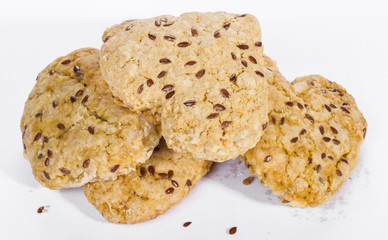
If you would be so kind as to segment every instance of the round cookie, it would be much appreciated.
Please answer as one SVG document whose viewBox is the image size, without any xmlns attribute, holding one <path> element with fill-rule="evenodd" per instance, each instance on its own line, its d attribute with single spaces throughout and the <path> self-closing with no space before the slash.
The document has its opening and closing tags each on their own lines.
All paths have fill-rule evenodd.
<svg viewBox="0 0 388 240">
<path fill-rule="evenodd" d="M 37 81 L 26 102 L 21 123 L 25 157 L 30 161 L 35 178 L 43 185 L 52 189 L 56 189 L 82 186 L 87 182 L 106 179 L 113 179 L 120 175 L 129 173 L 135 168 L 137 163 L 145 162 L 150 156 L 160 137 L 160 130 L 140 116 L 132 112 L 128 109 L 115 104 L 107 84 L 103 81 L 99 67 L 99 50 L 91 48 L 84 48 L 73 52 L 68 55 L 57 59 L 43 70 L 37 77 Z"/>
<path fill-rule="evenodd" d="M 261 139 L 255 147 L 247 152 L 243 158 L 250 169 L 265 186 L 269 186 L 284 204 L 296 207 L 313 207 L 323 203 L 331 198 L 338 191 L 357 164 L 357 157 L 360 146 L 364 139 L 367 125 L 352 96 L 342 87 L 318 75 L 311 75 L 295 79 L 291 84 L 280 74 L 274 62 L 266 57 L 266 64 L 274 73 L 274 78 L 268 81 L 269 87 L 269 106 L 268 123 Z"/>
<path fill-rule="evenodd" d="M 222 162 L 244 153 L 258 142 L 262 133 L 262 125 L 267 119 L 267 87 L 265 79 L 267 72 L 263 62 L 261 36 L 261 30 L 257 19 L 251 15 L 239 15 L 218 12 L 216 13 L 187 13 L 178 17 L 164 16 L 143 20 L 134 20 L 114 26 L 105 32 L 103 38 L 105 42 L 102 47 L 100 63 L 103 75 L 114 95 L 124 105 L 137 112 L 141 112 L 153 117 L 155 122 L 161 122 L 163 135 L 169 148 L 179 153 L 195 158 Z"/>
<path fill-rule="evenodd" d="M 154 218 L 164 213 L 174 205 L 182 200 L 202 177 L 207 173 L 211 166 L 211 162 L 184 157 L 167 148 L 162 139 L 160 144 L 148 161 L 138 167 L 136 172 L 132 172 L 127 175 L 120 176 L 115 180 L 108 180 L 99 182 L 89 183 L 84 186 L 84 193 L 87 198 L 102 214 L 109 222 L 125 224 L 134 224 L 146 221 Z"/>
</svg>

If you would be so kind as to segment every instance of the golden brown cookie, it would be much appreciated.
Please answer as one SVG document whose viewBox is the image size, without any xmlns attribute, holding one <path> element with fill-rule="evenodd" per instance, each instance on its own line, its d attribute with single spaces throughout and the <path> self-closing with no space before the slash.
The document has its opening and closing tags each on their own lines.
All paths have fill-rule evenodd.
<svg viewBox="0 0 388 240">
<path fill-rule="evenodd" d="M 267 88 L 265 78 L 267 71 L 263 65 L 261 30 L 257 19 L 251 15 L 240 15 L 219 12 L 215 13 L 186 13 L 178 17 L 164 16 L 142 20 L 135 20 L 114 26 L 105 32 L 103 38 L 105 42 L 102 47 L 100 63 L 103 75 L 113 93 L 122 104 L 138 112 L 146 113 L 162 124 L 162 134 L 166 140 L 168 147 L 179 153 L 198 159 L 217 161 L 225 161 L 244 153 L 258 142 L 262 133 L 262 125 L 267 119 Z"/>
<path fill-rule="evenodd" d="M 89 183 L 84 186 L 84 193 L 87 198 L 102 214 L 110 223 L 133 224 L 143 222 L 154 218 L 164 213 L 174 205 L 181 201 L 201 178 L 207 173 L 211 166 L 211 162 L 187 158 L 180 155 L 167 148 L 163 140 L 147 162 L 139 166 L 136 171 L 119 177 L 115 180 L 108 180 L 99 182 Z"/>
<path fill-rule="evenodd" d="M 367 125 L 352 96 L 341 86 L 317 75 L 311 75 L 295 79 L 291 84 L 280 74 L 275 63 L 271 59 L 265 58 L 266 64 L 274 73 L 274 79 L 268 81 L 269 87 L 269 121 L 265 126 L 266 130 L 258 144 L 243 156 L 247 165 L 251 170 L 265 186 L 269 186 L 284 204 L 297 207 L 313 207 L 323 203 L 331 198 L 338 191 L 357 164 L 357 157 L 360 146 L 364 139 Z"/>
<path fill-rule="evenodd" d="M 137 163 L 145 162 L 150 156 L 154 148 L 158 144 L 160 136 L 159 130 L 140 116 L 132 112 L 128 109 L 115 104 L 107 85 L 102 78 L 99 66 L 99 50 L 91 48 L 84 48 L 73 52 L 68 55 L 57 59 L 49 65 L 38 75 L 36 83 L 26 102 L 21 123 L 25 157 L 30 161 L 34 175 L 41 184 L 52 189 L 56 189 L 82 186 L 87 182 L 106 179 L 113 179 L 122 174 L 127 174 L 133 170 Z"/>
</svg>

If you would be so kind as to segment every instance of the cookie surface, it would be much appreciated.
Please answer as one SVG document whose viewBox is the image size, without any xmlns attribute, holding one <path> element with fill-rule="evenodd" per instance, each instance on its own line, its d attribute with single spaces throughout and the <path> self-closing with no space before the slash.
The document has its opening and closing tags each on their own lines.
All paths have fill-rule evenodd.
<svg viewBox="0 0 388 240">
<path fill-rule="evenodd" d="M 138 162 L 146 162 L 160 138 L 160 131 L 142 117 L 132 112 L 128 109 L 115 104 L 108 87 L 102 78 L 99 66 L 99 50 L 91 48 L 85 48 L 73 52 L 68 55 L 57 59 L 43 70 L 37 77 L 37 81 L 26 102 L 21 123 L 21 129 L 23 133 L 24 154 L 31 164 L 35 178 L 43 185 L 52 189 L 79 187 L 90 181 L 115 178 L 121 174 L 126 174 L 133 170 Z"/>
<path fill-rule="evenodd" d="M 108 180 L 99 182 L 89 183 L 84 186 L 84 193 L 87 198 L 103 215 L 110 223 L 133 224 L 143 222 L 154 218 L 164 213 L 170 208 L 182 200 L 189 192 L 199 180 L 203 176 L 207 173 L 211 166 L 211 162 L 187 158 L 180 155 L 167 148 L 162 139 L 161 143 L 147 162 L 138 167 L 136 172 L 132 172 L 127 175 L 120 176 L 115 180 Z"/>
<path fill-rule="evenodd" d="M 258 21 L 251 15 L 238 15 L 221 12 L 215 13 L 186 13 L 179 17 L 165 16 L 150 19 L 125 22 L 108 29 L 102 38 L 106 41 L 102 47 L 100 63 L 103 75 L 114 95 L 126 106 L 138 112 L 145 112 L 154 117 L 156 122 L 161 122 L 163 135 L 169 148 L 191 157 L 205 160 L 224 161 L 238 156 L 254 146 L 258 141 L 262 133 L 261 127 L 267 116 L 267 87 L 265 81 L 266 70 L 263 65 L 261 31 Z"/>
<path fill-rule="evenodd" d="M 297 207 L 313 207 L 323 203 L 331 198 L 340 188 L 356 165 L 358 152 L 366 132 L 366 122 L 358 108 L 352 96 L 348 94 L 344 88 L 318 75 L 313 75 L 297 78 L 291 84 L 280 74 L 274 62 L 266 57 L 267 66 L 274 71 L 274 80 L 268 81 L 269 87 L 269 108 L 268 121 L 265 132 L 256 147 L 248 151 L 243 158 L 250 169 L 262 182 L 264 186 L 269 186 L 284 204 Z"/>
</svg>

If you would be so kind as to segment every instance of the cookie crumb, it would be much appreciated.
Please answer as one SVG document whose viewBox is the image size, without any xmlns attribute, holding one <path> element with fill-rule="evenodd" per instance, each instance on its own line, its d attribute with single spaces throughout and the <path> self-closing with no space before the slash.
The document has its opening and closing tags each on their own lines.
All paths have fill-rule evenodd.
<svg viewBox="0 0 388 240">
<path fill-rule="evenodd" d="M 243 184 L 246 185 L 248 185 L 252 183 L 254 179 L 254 177 L 252 176 L 248 177 L 247 178 L 243 180 Z"/>
</svg>

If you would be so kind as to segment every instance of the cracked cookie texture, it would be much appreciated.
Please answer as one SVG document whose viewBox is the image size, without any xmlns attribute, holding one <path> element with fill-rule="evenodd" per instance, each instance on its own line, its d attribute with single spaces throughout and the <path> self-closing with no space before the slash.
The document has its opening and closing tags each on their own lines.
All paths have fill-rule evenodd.
<svg viewBox="0 0 388 240">
<path fill-rule="evenodd" d="M 114 95 L 121 104 L 139 113 L 144 113 L 162 126 L 162 134 L 166 141 L 168 147 L 177 152 L 193 158 L 222 162 L 234 158 L 255 146 L 262 134 L 262 125 L 267 119 L 268 96 L 266 81 L 267 70 L 264 66 L 261 39 L 261 30 L 257 19 L 251 15 L 239 15 L 222 12 L 214 13 L 185 13 L 178 17 L 168 16 L 161 16 L 149 19 L 127 21 L 106 30 L 103 36 L 104 43 L 102 47 L 100 63 L 103 75 Z"/>
<path fill-rule="evenodd" d="M 297 78 L 291 84 L 280 73 L 275 63 L 265 56 L 265 61 L 268 68 L 273 71 L 273 79 L 268 79 L 269 91 L 269 104 L 268 123 L 264 125 L 265 131 L 261 139 L 255 147 L 242 156 L 246 164 L 265 186 L 269 186 L 284 204 L 296 207 L 314 207 L 323 203 L 333 197 L 335 193 L 339 190 L 357 164 L 360 146 L 365 137 L 367 124 L 362 114 L 357 107 L 354 99 L 343 87 L 318 75 L 313 75 Z"/>
<path fill-rule="evenodd" d="M 52 189 L 79 187 L 91 181 L 110 179 L 115 179 L 118 175 L 127 174 L 135 169 L 137 163 L 145 162 L 151 155 L 160 138 L 160 132 L 158 128 L 148 122 L 141 116 L 124 107 L 115 104 L 107 84 L 103 81 L 99 66 L 99 50 L 91 48 L 84 48 L 57 59 L 43 70 L 37 77 L 37 81 L 26 102 L 21 122 L 21 130 L 23 134 L 24 155 L 30 162 L 35 178 L 43 185 Z"/>
<path fill-rule="evenodd" d="M 150 159 L 145 163 L 138 166 L 137 171 L 128 174 L 120 176 L 115 180 L 111 180 L 89 183 L 84 186 L 84 193 L 87 198 L 102 214 L 109 222 L 124 224 L 134 224 L 150 220 L 164 213 L 174 205 L 181 201 L 195 185 L 209 170 L 211 166 L 211 162 L 184 157 L 180 154 L 174 152 L 166 147 L 165 143 L 162 139 L 160 144 L 155 150 Z"/>
</svg>

